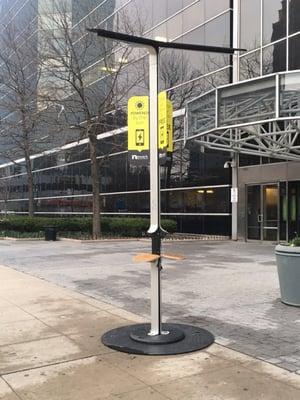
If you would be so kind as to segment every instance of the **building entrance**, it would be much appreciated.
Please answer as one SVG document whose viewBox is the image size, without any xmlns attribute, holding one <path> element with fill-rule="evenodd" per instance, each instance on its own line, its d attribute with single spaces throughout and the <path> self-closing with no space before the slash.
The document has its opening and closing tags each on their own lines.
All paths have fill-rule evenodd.
<svg viewBox="0 0 300 400">
<path fill-rule="evenodd" d="M 272 184 L 252 185 L 247 186 L 247 240 L 279 241 L 280 224 L 279 213 L 279 184 L 273 182 Z"/>
</svg>

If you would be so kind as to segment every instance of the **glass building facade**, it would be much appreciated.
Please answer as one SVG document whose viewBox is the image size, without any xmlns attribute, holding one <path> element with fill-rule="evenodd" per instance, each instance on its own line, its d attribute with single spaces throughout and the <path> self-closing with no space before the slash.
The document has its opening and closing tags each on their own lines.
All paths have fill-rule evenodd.
<svg viewBox="0 0 300 400">
<path fill-rule="evenodd" d="M 92 19 L 98 27 L 126 32 L 124 21 L 136 24 L 136 33 L 153 39 L 220 46 L 233 46 L 235 34 L 241 47 L 247 50 L 239 53 L 236 62 L 232 56 L 193 52 L 162 50 L 160 57 L 159 90 L 166 90 L 174 105 L 175 148 L 170 164 L 161 168 L 162 208 L 163 215 L 177 220 L 179 232 L 231 235 L 231 205 L 230 201 L 231 171 L 223 168 L 230 155 L 221 151 L 206 150 L 194 141 L 186 147 L 184 139 L 184 107 L 187 102 L 219 86 L 231 83 L 234 79 L 245 80 L 272 73 L 300 68 L 300 0 L 161 0 L 158 7 L 156 0 L 90 0 L 85 2 L 66 0 L 75 36 Z M 35 208 L 36 213 L 54 215 L 84 215 L 92 213 L 92 192 L 88 144 L 85 138 L 72 143 L 62 142 L 52 150 L 49 143 L 46 152 L 33 156 L 33 164 Z M 147 167 L 131 167 L 127 160 L 126 108 L 111 121 L 111 129 L 107 129 L 108 133 L 99 135 L 98 159 L 101 172 L 100 183 L 103 215 L 149 215 L 149 171 Z M 0 208 L 2 212 L 26 213 L 28 209 L 28 198 L 25 167 L 22 161 L 0 165 Z M 260 157 L 240 155 L 240 175 L 244 181 L 239 182 L 243 209 L 240 213 L 242 223 L 241 236 L 247 237 L 246 209 L 255 197 L 255 191 L 251 188 L 248 195 L 245 188 L 250 182 L 246 170 L 250 167 L 257 168 L 256 175 L 261 177 L 261 168 L 272 165 L 274 160 Z M 96 47 L 88 54 L 84 71 L 86 87 L 96 87 L 103 78 L 103 62 Z M 129 74 L 133 67 L 143 67 L 147 61 L 147 53 L 135 48 L 124 68 Z M 297 196 L 297 178 L 290 188 L 280 182 L 280 193 L 295 192 L 295 227 L 299 225 L 297 206 L 300 200 Z M 32 18 L 50 15 L 53 0 L 32 1 L 40 12 Z M 20 15 L 24 6 L 31 1 L 9 2 L 10 15 Z M 128 96 L 147 94 L 147 81 L 129 91 Z M 282 215 L 281 231 L 287 232 L 283 218 L 288 218 L 282 201 L 278 207 Z M 249 228 L 251 239 L 256 228 Z M 3 6 L 2 19 L 8 10 Z M 207 112 L 209 105 L 204 105 L 203 113 Z M 41 30 L 44 19 L 40 19 Z M 114 61 L 119 60 L 116 52 Z"/>
</svg>

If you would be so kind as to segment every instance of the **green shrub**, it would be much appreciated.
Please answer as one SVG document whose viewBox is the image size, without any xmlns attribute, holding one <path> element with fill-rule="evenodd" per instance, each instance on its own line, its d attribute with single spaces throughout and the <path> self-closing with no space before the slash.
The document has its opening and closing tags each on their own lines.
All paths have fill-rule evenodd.
<svg viewBox="0 0 300 400">
<path fill-rule="evenodd" d="M 290 245 L 293 246 L 297 247 L 300 246 L 300 237 L 298 236 L 295 237 L 295 238 L 291 240 Z"/>
<path fill-rule="evenodd" d="M 43 232 L 46 226 L 55 226 L 59 232 L 63 235 L 63 232 L 78 232 L 90 234 L 92 233 L 92 217 L 62 217 L 58 218 L 46 217 L 35 217 L 31 218 L 26 216 L 9 216 L 0 219 L 0 231 L 11 231 L 24 233 L 33 232 L 31 233 Z M 149 219 L 145 218 L 123 217 L 102 217 L 101 220 L 102 233 L 106 236 L 140 237 L 146 234 L 149 227 Z M 162 219 L 162 227 L 170 233 L 175 232 L 177 226 L 176 221 L 168 219 Z"/>
</svg>

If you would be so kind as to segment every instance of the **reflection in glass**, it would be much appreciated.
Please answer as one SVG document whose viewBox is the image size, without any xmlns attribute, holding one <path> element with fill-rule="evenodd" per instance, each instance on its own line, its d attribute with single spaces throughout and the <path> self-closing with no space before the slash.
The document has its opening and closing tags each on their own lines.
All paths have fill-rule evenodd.
<svg viewBox="0 0 300 400">
<path fill-rule="evenodd" d="M 183 32 L 186 32 L 198 26 L 204 22 L 204 3 L 203 1 L 199 1 L 190 7 L 184 10 L 182 14 L 183 16 Z M 199 38 L 199 40 L 198 44 L 202 43 L 200 42 L 201 38 Z"/>
<path fill-rule="evenodd" d="M 166 25 L 167 33 L 167 37 L 168 41 L 173 41 L 176 37 L 180 37 L 182 34 L 182 15 L 183 14 L 179 13 L 167 21 Z"/>
<path fill-rule="evenodd" d="M 211 18 L 219 14 L 224 11 L 230 7 L 230 0 L 219 0 L 215 1 L 209 0 L 205 0 L 205 18 L 206 20 Z"/>
<path fill-rule="evenodd" d="M 154 29 L 151 32 L 152 39 L 160 41 L 167 41 L 167 25 L 164 23 L 158 26 Z"/>
<path fill-rule="evenodd" d="M 170 16 L 182 9 L 183 4 L 183 0 L 167 0 L 167 15 Z"/>
<path fill-rule="evenodd" d="M 155 25 L 164 20 L 167 18 L 167 0 L 160 0 L 159 3 L 158 7 L 153 0 L 153 25 Z"/>
<path fill-rule="evenodd" d="M 245 80 L 254 78 L 260 76 L 260 54 L 261 54 L 260 50 L 252 53 L 251 54 L 240 57 L 240 80 Z"/>
<path fill-rule="evenodd" d="M 289 33 L 291 34 L 300 31 L 300 17 L 299 19 L 300 11 L 300 4 L 299 0 L 288 0 L 290 1 L 289 6 Z"/>
<path fill-rule="evenodd" d="M 154 26 L 153 21 L 152 15 L 153 13 L 152 11 L 153 7 L 153 0 L 143 0 L 143 6 L 139 8 L 136 16 L 140 21 L 139 28 L 142 28 L 143 33 Z"/>
<path fill-rule="evenodd" d="M 280 235 L 279 239 L 284 241 L 288 241 L 287 234 L 288 213 L 288 203 L 287 190 L 287 186 L 286 182 L 280 182 L 280 201 L 279 199 L 280 209 L 279 211 L 280 217 L 279 225 L 280 229 Z"/>
<path fill-rule="evenodd" d="M 259 185 L 249 186 L 247 188 L 247 228 L 248 230 L 247 235 L 247 239 L 257 240 L 261 240 L 261 189 Z"/>
<path fill-rule="evenodd" d="M 286 35 L 286 0 L 263 0 L 263 44 L 267 44 L 273 42 L 282 38 Z"/>
<path fill-rule="evenodd" d="M 188 131 L 190 136 L 216 128 L 215 112 L 216 106 L 216 95 L 214 91 L 203 96 L 196 101 L 190 103 L 188 110 Z"/>
<path fill-rule="evenodd" d="M 213 46 L 225 46 L 225 47 L 230 45 L 230 12 L 224 14 L 208 23 L 204 25 L 205 29 L 205 44 Z"/>
<path fill-rule="evenodd" d="M 289 38 L 289 70 L 291 70 L 300 69 L 300 35 L 299 35 Z"/>
<path fill-rule="evenodd" d="M 293 116 L 300 115 L 300 72 L 296 73 L 288 74 L 280 76 L 280 94 L 281 92 L 280 101 L 280 116 L 287 116 L 291 117 Z"/>
<path fill-rule="evenodd" d="M 202 233 L 210 234 L 214 234 L 230 236 L 231 219 L 230 216 L 179 216 L 181 217 L 176 217 L 178 229 L 179 232 L 193 233 L 204 234 Z"/>
<path fill-rule="evenodd" d="M 195 97 L 195 82 L 191 82 L 178 87 L 182 83 L 191 81 L 200 75 L 201 71 L 197 70 L 191 61 L 191 57 L 195 56 L 189 52 L 184 52 L 176 50 L 166 49 L 161 52 L 160 63 L 160 79 L 159 86 L 161 91 L 170 88 L 175 87 L 176 89 L 169 92 L 169 97 L 172 102 L 175 109 L 179 109 L 184 106 L 185 102 Z M 199 57 L 199 52 L 194 55 Z"/>
<path fill-rule="evenodd" d="M 289 218 L 288 222 L 289 230 L 289 239 L 295 238 L 296 234 L 298 234 L 299 236 L 300 230 L 300 183 L 299 181 L 295 181 L 293 182 L 289 182 L 288 187 L 288 207 L 289 213 L 288 211 Z"/>
<path fill-rule="evenodd" d="M 260 14 L 261 6 L 261 0 L 241 0 L 241 47 L 247 49 L 248 51 L 256 48 L 260 47 L 261 25 L 261 18 Z"/>
<path fill-rule="evenodd" d="M 229 213 L 229 187 L 225 188 L 208 188 L 179 191 L 166 191 L 162 192 L 162 211 L 172 213 Z"/>
<path fill-rule="evenodd" d="M 205 55 L 203 52 L 187 51 L 183 52 L 185 58 L 185 62 L 189 65 L 189 69 L 196 71 L 198 76 L 203 74 L 204 72 Z M 182 42 L 186 43 L 195 44 L 203 44 L 205 40 L 204 27 L 200 27 L 196 29 L 183 36 Z"/>
<path fill-rule="evenodd" d="M 260 120 L 263 120 L 275 117 L 275 77 L 270 78 L 254 82 L 249 82 L 222 89 L 219 90 L 219 125 L 227 126 Z"/>
<path fill-rule="evenodd" d="M 120 212 L 127 213 L 125 212 L 138 213 L 149 213 L 150 205 L 149 203 L 150 199 L 149 193 L 138 193 L 130 194 L 126 194 L 106 195 L 105 196 L 103 212 Z"/>
<path fill-rule="evenodd" d="M 278 229 L 278 211 L 279 191 L 277 185 L 268 185 L 263 187 L 263 240 L 277 241 Z"/>
<path fill-rule="evenodd" d="M 268 48 L 263 49 L 263 75 L 286 70 L 286 40 L 283 40 L 273 45 L 266 47 Z"/>
</svg>

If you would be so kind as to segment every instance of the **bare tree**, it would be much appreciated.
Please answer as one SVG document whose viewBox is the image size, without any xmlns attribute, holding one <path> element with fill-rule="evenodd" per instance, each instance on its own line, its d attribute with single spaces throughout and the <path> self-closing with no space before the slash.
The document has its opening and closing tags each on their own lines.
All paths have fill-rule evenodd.
<svg viewBox="0 0 300 400">
<path fill-rule="evenodd" d="M 40 115 L 38 111 L 38 88 L 41 74 L 38 57 L 36 35 L 32 20 L 24 21 L 21 26 L 16 26 L 14 22 L 1 26 L 0 39 L 1 48 L 0 57 L 0 109 L 1 115 L 0 126 L 1 148 L 1 156 L 13 162 L 19 157 L 24 158 L 27 175 L 28 197 L 28 212 L 29 216 L 34 216 L 34 186 L 32 168 L 32 163 L 30 156 L 39 149 L 38 130 L 39 129 Z"/>
<path fill-rule="evenodd" d="M 64 109 L 67 126 L 79 132 L 81 137 L 89 138 L 89 151 L 91 163 L 91 172 L 93 203 L 93 238 L 97 239 L 101 234 L 101 203 L 100 198 L 101 188 L 102 164 L 106 159 L 98 157 L 100 144 L 97 136 L 101 133 L 112 129 L 115 123 L 117 127 L 123 125 L 124 121 L 120 121 L 120 113 L 114 120 L 111 116 L 117 110 L 122 108 L 132 88 L 136 86 L 140 80 L 140 72 L 135 69 L 135 64 L 130 65 L 132 50 L 128 47 L 119 45 L 114 42 L 101 39 L 87 32 L 86 28 L 95 27 L 99 23 L 98 18 L 94 13 L 89 14 L 84 20 L 79 22 L 74 19 L 74 10 L 67 5 L 57 1 L 53 13 L 40 16 L 43 28 L 43 56 L 43 73 L 49 78 L 43 89 L 43 95 L 49 99 L 49 103 L 61 105 Z M 115 150 L 115 145 L 123 145 L 116 140 L 111 139 L 105 150 L 99 152 L 108 155 Z M 123 21 L 120 14 L 117 22 L 124 28 L 130 25 L 128 21 Z M 107 23 L 111 29 L 117 21 L 111 20 Z"/>
</svg>

